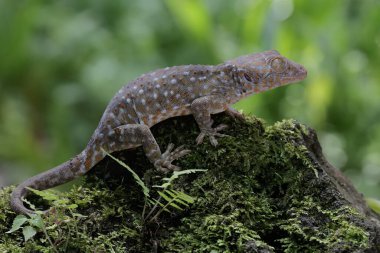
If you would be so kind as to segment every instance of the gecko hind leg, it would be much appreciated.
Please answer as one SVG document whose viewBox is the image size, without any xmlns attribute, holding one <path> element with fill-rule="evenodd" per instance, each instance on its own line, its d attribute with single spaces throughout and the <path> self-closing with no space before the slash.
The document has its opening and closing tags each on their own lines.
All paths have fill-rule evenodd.
<svg viewBox="0 0 380 253">
<path fill-rule="evenodd" d="M 186 150 L 183 145 L 173 150 L 175 144 L 169 144 L 165 152 L 162 154 L 160 149 L 153 135 L 148 126 L 139 124 L 128 124 L 126 125 L 120 126 L 114 129 L 116 137 L 122 144 L 133 145 L 142 145 L 145 153 L 150 162 L 160 171 L 165 172 L 176 170 L 180 170 L 180 167 L 172 164 L 173 161 L 178 159 L 190 153 L 190 150 Z"/>
</svg>

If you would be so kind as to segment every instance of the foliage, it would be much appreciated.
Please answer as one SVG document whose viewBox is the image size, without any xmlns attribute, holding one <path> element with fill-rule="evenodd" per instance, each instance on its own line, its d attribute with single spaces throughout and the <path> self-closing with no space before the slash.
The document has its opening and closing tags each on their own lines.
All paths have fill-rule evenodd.
<svg viewBox="0 0 380 253">
<path fill-rule="evenodd" d="M 372 198 L 370 198 L 366 199 L 366 200 L 368 204 L 371 209 L 379 214 L 380 214 L 380 201 L 377 200 Z"/>
<path fill-rule="evenodd" d="M 310 252 L 338 252 L 350 246 L 351 251 L 364 252 L 370 241 L 377 240 L 370 230 L 373 224 L 356 211 L 347 207 L 347 203 L 331 184 L 324 184 L 328 179 L 312 161 L 301 139 L 310 132 L 307 128 L 293 121 L 284 121 L 265 128 L 261 120 L 249 117 L 247 122 L 236 122 L 230 118 L 216 115 L 215 122 L 228 124 L 227 137 L 219 139 L 219 146 L 214 148 L 208 143 L 196 146 L 193 140 L 197 137 L 197 127 L 192 117 L 173 119 L 152 128 L 159 144 L 166 145 L 170 142 L 184 144 L 193 151 L 177 163 L 185 170 L 195 168 L 208 169 L 203 173 L 192 173 L 162 181 L 162 174 L 154 170 L 141 149 L 115 153 L 115 157 L 133 168 L 136 174 L 150 191 L 150 196 L 154 199 L 160 198 L 150 186 L 157 185 L 163 186 L 170 181 L 170 191 L 185 192 L 194 198 L 194 202 L 183 211 L 164 212 L 143 227 L 142 212 L 146 203 L 142 189 L 133 176 L 114 159 L 105 159 L 87 176 L 83 186 L 73 188 L 68 192 L 61 194 L 59 199 L 67 199 L 67 205 L 75 204 L 75 212 L 86 216 L 77 220 L 68 215 L 69 222 L 44 220 L 47 228 L 54 225 L 54 229 L 47 229 L 47 233 L 59 252 L 64 252 L 63 242 L 68 242 L 67 252 L 121 252 L 150 252 L 156 249 L 166 252 L 271 252 L 284 250 L 306 252 L 305 245 L 309 245 Z M 38 233 L 24 244 L 21 230 L 0 237 L 0 251 L 11 252 L 51 252 L 52 248 L 43 233 Z M 9 197 L 13 186 L 0 190 L 0 233 L 8 232 L 16 215 L 9 208 Z M 32 195 L 28 200 L 39 208 L 45 204 Z M 318 177 L 314 174 L 317 168 Z"/>
<path fill-rule="evenodd" d="M 161 185 L 152 186 L 163 190 L 156 192 L 160 196 L 156 199 L 150 198 L 150 190 L 141 179 L 130 167 L 120 160 L 103 150 L 109 156 L 115 161 L 123 167 L 127 169 L 132 175 L 135 181 L 142 189 L 144 196 L 144 207 L 141 219 L 144 223 L 141 225 L 144 226 L 146 222 L 151 222 L 156 221 L 158 217 L 163 211 L 170 212 L 169 207 L 171 207 L 181 211 L 184 209 L 181 206 L 189 208 L 189 204 L 194 203 L 194 198 L 190 196 L 183 192 L 170 189 L 173 183 L 179 176 L 186 175 L 192 173 L 199 172 L 203 172 L 207 170 L 195 169 L 191 170 L 173 171 L 173 172 L 170 178 L 163 178 L 164 183 Z M 146 212 L 147 206 L 151 208 Z"/>
</svg>

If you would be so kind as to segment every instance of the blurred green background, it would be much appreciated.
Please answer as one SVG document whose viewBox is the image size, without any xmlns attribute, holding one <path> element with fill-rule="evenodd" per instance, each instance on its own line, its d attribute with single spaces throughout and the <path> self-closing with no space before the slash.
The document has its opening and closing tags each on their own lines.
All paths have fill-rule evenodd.
<svg viewBox="0 0 380 253">
<path fill-rule="evenodd" d="M 84 0 L 46 1 L 38 0 L 22 1 L 0 0 L 0 185 L 20 182 L 26 178 L 69 159 L 84 147 L 96 126 L 108 101 L 121 86 L 144 72 L 173 65 L 192 64 L 215 64 L 237 56 L 270 49 L 276 49 L 289 58 L 303 64 L 308 70 L 309 75 L 306 81 L 251 97 L 237 104 L 236 108 L 265 119 L 269 124 L 284 118 L 293 118 L 316 129 L 329 161 L 351 178 L 360 191 L 367 196 L 380 197 L 380 0 L 320 0 L 316 1 L 292 0 L 217 0 L 116 1 Z"/>
</svg>

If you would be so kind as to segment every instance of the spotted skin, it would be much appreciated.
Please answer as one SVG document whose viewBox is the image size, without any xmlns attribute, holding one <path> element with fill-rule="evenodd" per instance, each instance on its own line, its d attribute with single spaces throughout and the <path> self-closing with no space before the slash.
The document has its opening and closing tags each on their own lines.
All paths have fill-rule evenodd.
<svg viewBox="0 0 380 253">
<path fill-rule="evenodd" d="M 87 146 L 81 153 L 70 160 L 50 170 L 29 179 L 19 185 L 12 194 L 11 203 L 13 210 L 19 213 L 34 213 L 23 205 L 22 198 L 28 194 L 26 187 L 42 190 L 62 184 L 84 174 L 105 157 L 104 150 L 110 153 L 116 151 L 142 146 L 149 161 L 159 170 L 164 172 L 180 169 L 171 163 L 190 152 L 182 146 L 175 149 L 170 143 L 163 154 L 150 130 L 150 127 L 166 119 L 177 116 L 193 114 L 201 132 L 196 140 L 196 144 L 201 144 L 206 136 L 214 147 L 218 144 L 216 137 L 225 136 L 219 132 L 228 127 L 224 125 L 214 126 L 210 115 L 225 111 L 232 116 L 242 118 L 241 114 L 231 108 L 230 105 L 249 95 L 258 93 L 284 85 L 302 80 L 306 77 L 307 73 L 302 66 L 287 59 L 274 50 L 240 57 L 215 66 L 196 65 L 176 66 L 158 70 L 144 74 L 120 89 L 109 103 L 98 125 Z"/>
</svg>

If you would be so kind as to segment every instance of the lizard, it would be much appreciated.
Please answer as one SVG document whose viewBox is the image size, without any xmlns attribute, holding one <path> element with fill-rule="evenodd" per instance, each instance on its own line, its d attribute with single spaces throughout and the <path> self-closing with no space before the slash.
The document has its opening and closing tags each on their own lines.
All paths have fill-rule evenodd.
<svg viewBox="0 0 380 253">
<path fill-rule="evenodd" d="M 144 74 L 122 87 L 115 95 L 107 106 L 98 125 L 84 150 L 73 158 L 49 170 L 28 179 L 15 188 L 11 196 L 11 207 L 16 213 L 31 214 L 35 212 L 24 206 L 22 199 L 26 197 L 29 193 L 28 187 L 39 190 L 45 190 L 65 183 L 85 174 L 109 153 L 141 146 L 146 156 L 156 169 L 163 172 L 181 169 L 172 162 L 188 154 L 190 151 L 181 146 L 175 149 L 173 144 L 169 143 L 166 151 L 162 153 L 150 129 L 153 125 L 172 117 L 186 115 L 193 115 L 200 131 L 195 143 L 201 144 L 206 136 L 214 147 L 218 145 L 216 137 L 226 136 L 221 133 L 227 126 L 222 124 L 214 127 L 211 115 L 225 111 L 231 115 L 242 115 L 230 106 L 245 97 L 291 83 L 303 80 L 307 75 L 307 71 L 303 66 L 284 57 L 277 50 L 272 50 L 258 53 L 250 54 L 226 61 L 218 65 L 186 65 L 170 67 L 160 69 Z"/>
</svg>

